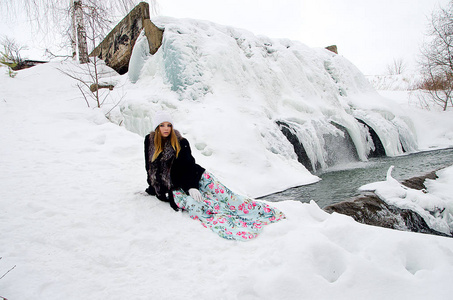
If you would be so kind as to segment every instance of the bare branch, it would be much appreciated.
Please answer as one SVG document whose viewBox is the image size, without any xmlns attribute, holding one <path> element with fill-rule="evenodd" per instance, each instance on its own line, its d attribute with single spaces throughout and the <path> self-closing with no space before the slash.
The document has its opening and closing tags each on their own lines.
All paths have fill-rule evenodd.
<svg viewBox="0 0 453 300">
<path fill-rule="evenodd" d="M 45 54 L 47 57 L 54 58 L 58 57 L 61 58 L 70 58 L 73 56 L 67 55 L 59 55 L 55 54 L 49 49 L 45 49 Z"/>
<path fill-rule="evenodd" d="M 82 94 L 86 102 L 88 107 L 90 107 L 88 100 L 84 92 L 79 84 L 77 84 L 77 86 Z"/>
<path fill-rule="evenodd" d="M 0 18 L 13 20 L 21 13 L 25 12 L 29 22 L 30 28 L 34 34 L 39 33 L 44 35 L 47 43 L 51 44 L 55 44 L 56 37 L 59 36 L 58 40 L 64 40 L 66 49 L 75 58 L 78 56 L 80 62 L 84 63 L 88 61 L 88 54 L 93 49 L 95 44 L 99 43 L 119 20 L 135 6 L 141 1 L 135 0 L 68 0 L 64 1 L 46 0 L 0 0 Z M 93 41 L 93 45 L 87 45 L 86 41 L 87 37 L 86 31 L 90 31 L 92 28 L 96 34 L 90 34 Z M 157 12 L 157 4 L 155 0 L 150 0 L 150 6 L 153 12 Z"/>
<path fill-rule="evenodd" d="M 122 101 L 124 99 L 125 95 L 123 94 L 119 101 L 104 115 L 108 116 L 112 110 L 118 106 Z"/>
<path fill-rule="evenodd" d="M 428 31 L 428 41 L 423 44 L 420 50 L 422 57 L 420 63 L 423 79 L 420 88 L 426 91 L 430 96 L 433 103 L 441 106 L 443 110 L 447 110 L 449 104 L 453 103 L 452 99 L 453 91 L 453 1 L 451 1 L 447 8 L 440 8 L 432 13 Z"/>
<path fill-rule="evenodd" d="M 387 71 L 389 75 L 398 75 L 403 73 L 406 69 L 406 65 L 403 59 L 404 58 L 394 58 L 392 64 L 387 65 Z"/>
<path fill-rule="evenodd" d="M 0 281 L 2 279 L 17 266 L 15 265 L 0 277 Z M 4 257 L 0 257 L 0 261 L 2 258 Z"/>
<path fill-rule="evenodd" d="M 89 84 L 81 78 L 77 76 L 75 75 L 77 74 L 72 74 L 68 72 L 58 68 L 58 70 L 64 74 L 65 75 L 80 82 L 81 83 L 86 86 L 89 87 Z"/>
<path fill-rule="evenodd" d="M 23 60 L 21 56 L 21 51 L 29 49 L 28 48 L 28 47 L 23 45 L 19 45 L 13 38 L 6 37 L 2 37 L 0 42 L 4 49 L 4 53 L 8 59 L 12 60 L 14 62 L 19 64 L 19 63 L 23 62 Z"/>
</svg>

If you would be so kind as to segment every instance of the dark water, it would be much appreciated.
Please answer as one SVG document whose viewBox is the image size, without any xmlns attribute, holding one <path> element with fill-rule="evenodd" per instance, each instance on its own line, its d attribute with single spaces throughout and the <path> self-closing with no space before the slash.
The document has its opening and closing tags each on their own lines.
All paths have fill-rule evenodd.
<svg viewBox="0 0 453 300">
<path fill-rule="evenodd" d="M 387 169 L 393 165 L 392 177 L 400 181 L 413 177 L 424 175 L 432 171 L 449 166 L 453 165 L 453 148 L 438 150 L 415 153 L 396 157 L 387 157 L 371 159 L 366 162 L 359 162 L 328 170 L 326 172 L 315 174 L 323 180 L 313 184 L 289 189 L 282 192 L 260 198 L 269 201 L 297 200 L 303 202 L 309 202 L 313 199 L 321 208 L 328 205 L 346 200 L 359 194 L 357 189 L 362 185 L 373 182 L 386 180 Z"/>
</svg>

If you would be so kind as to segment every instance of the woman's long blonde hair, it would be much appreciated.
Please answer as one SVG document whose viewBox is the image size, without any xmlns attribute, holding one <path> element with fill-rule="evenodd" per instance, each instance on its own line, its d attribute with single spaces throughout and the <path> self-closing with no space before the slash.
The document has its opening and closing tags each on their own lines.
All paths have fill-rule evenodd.
<svg viewBox="0 0 453 300">
<path fill-rule="evenodd" d="M 163 148 L 164 140 L 160 132 L 160 126 L 159 126 L 155 129 L 154 142 L 154 149 L 155 149 L 154 153 L 152 157 L 152 163 L 158 157 L 161 152 L 162 154 Z M 174 130 L 172 126 L 170 135 L 170 139 L 171 145 L 176 152 L 176 157 L 178 157 L 181 148 L 178 139 Z"/>
</svg>

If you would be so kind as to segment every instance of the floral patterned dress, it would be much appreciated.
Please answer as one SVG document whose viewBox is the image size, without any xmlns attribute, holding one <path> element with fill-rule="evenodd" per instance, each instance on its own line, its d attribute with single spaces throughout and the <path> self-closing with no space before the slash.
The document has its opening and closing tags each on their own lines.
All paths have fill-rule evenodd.
<svg viewBox="0 0 453 300">
<path fill-rule="evenodd" d="M 174 199 L 178 207 L 188 212 L 191 218 L 200 221 L 204 227 L 209 228 L 220 236 L 226 239 L 237 240 L 249 240 L 255 238 L 263 230 L 263 226 L 285 219 L 285 215 L 280 211 L 262 202 L 256 201 L 234 193 L 226 187 L 211 174 L 205 170 L 199 182 L 199 189 L 204 201 L 199 203 L 181 190 L 177 190 L 173 191 Z"/>
</svg>

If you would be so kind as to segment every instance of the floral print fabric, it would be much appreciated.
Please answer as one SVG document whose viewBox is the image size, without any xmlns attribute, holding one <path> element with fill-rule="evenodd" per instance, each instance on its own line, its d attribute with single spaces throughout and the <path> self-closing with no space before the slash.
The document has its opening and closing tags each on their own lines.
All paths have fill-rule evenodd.
<svg viewBox="0 0 453 300">
<path fill-rule="evenodd" d="M 226 239 L 239 240 L 249 240 L 255 238 L 263 230 L 263 226 L 285 219 L 285 215 L 280 211 L 262 202 L 256 201 L 234 193 L 226 187 L 211 174 L 205 170 L 199 182 L 199 189 L 204 201 L 199 203 L 181 190 L 177 190 L 173 191 L 174 199 L 178 207 L 188 212 L 191 218 L 200 221 L 204 227 L 209 228 L 220 236 Z"/>
</svg>

